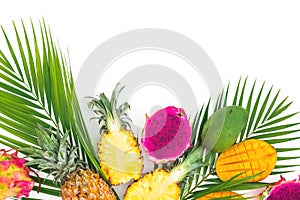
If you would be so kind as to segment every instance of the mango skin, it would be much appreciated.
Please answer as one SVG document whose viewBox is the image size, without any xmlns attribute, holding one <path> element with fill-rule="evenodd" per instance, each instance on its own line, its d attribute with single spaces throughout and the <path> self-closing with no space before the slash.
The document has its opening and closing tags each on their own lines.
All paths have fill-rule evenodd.
<svg viewBox="0 0 300 200">
<path fill-rule="evenodd" d="M 240 133 L 245 127 L 247 123 L 248 119 L 248 113 L 243 107 L 239 106 L 228 106 L 222 108 L 218 110 L 212 115 L 210 117 L 204 125 L 201 137 L 203 147 L 207 148 L 207 150 L 215 153 L 219 153 L 224 151 L 232 146 L 236 141 Z"/>
</svg>

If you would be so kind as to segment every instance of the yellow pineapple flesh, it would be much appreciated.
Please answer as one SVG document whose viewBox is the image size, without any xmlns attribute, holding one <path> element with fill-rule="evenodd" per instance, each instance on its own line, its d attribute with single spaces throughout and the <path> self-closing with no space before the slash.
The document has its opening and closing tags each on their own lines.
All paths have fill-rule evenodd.
<svg viewBox="0 0 300 200">
<path fill-rule="evenodd" d="M 227 197 L 233 197 L 230 199 L 242 199 L 244 198 L 240 195 L 234 192 L 228 191 L 223 191 L 219 192 L 214 192 L 207 195 L 203 197 L 197 199 L 200 200 L 209 200 L 218 198 Z"/>
<path fill-rule="evenodd" d="M 247 182 L 257 182 L 262 180 L 266 178 L 271 173 L 275 166 L 277 159 L 277 154 L 275 148 L 269 144 L 267 142 L 255 139 L 249 139 L 234 145 L 227 150 L 221 153 L 217 160 L 216 165 L 216 171 L 218 176 L 222 181 L 226 181 L 235 176 L 242 173 L 238 178 L 243 178 L 259 174 Z"/>
<path fill-rule="evenodd" d="M 113 185 L 116 185 L 120 183 L 125 183 L 133 179 L 136 180 L 140 178 L 143 165 L 143 161 L 141 158 L 140 151 L 137 145 L 136 140 L 131 131 L 127 131 L 123 130 L 118 132 L 110 132 L 102 135 L 100 142 L 98 144 L 98 152 L 100 160 L 100 164 L 103 171 Z"/>
<path fill-rule="evenodd" d="M 118 96 L 124 87 L 119 88 L 119 84 L 117 84 L 111 95 L 111 99 L 108 99 L 104 93 L 100 93 L 99 98 L 93 98 L 89 105 L 91 107 L 98 117 L 99 121 L 101 137 L 98 146 L 98 154 L 100 162 L 100 165 L 105 174 L 110 181 L 112 185 L 119 185 L 130 181 L 139 179 L 143 168 L 143 161 L 140 150 L 137 143 L 137 140 L 130 129 L 130 120 L 127 115 L 126 111 L 131 106 L 126 102 L 118 107 L 116 107 Z"/>
<path fill-rule="evenodd" d="M 179 200 L 178 199 L 180 195 L 180 189 L 177 183 L 174 183 L 174 181 L 170 179 L 170 173 L 162 169 L 157 169 L 152 172 L 147 174 L 142 178 L 132 184 L 128 189 L 125 195 L 125 196 L 124 200 L 151 200 Z"/>
</svg>

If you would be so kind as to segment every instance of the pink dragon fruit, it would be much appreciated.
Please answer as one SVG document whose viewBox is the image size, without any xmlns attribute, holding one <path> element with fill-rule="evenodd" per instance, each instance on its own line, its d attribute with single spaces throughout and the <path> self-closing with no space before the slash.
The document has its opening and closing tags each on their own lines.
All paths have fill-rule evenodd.
<svg viewBox="0 0 300 200">
<path fill-rule="evenodd" d="M 14 149 L 14 152 L 10 154 L 6 151 L 2 149 L 1 151 L 0 149 L 0 200 L 1 200 L 12 197 L 20 198 L 29 196 L 29 193 L 32 189 L 34 185 L 34 181 L 30 178 L 29 173 L 31 171 L 26 165 L 25 167 L 26 160 L 21 158 L 18 158 L 17 155 L 18 151 Z"/>
<path fill-rule="evenodd" d="M 188 147 L 191 147 L 191 142 L 190 144 L 192 130 L 186 115 L 182 108 L 177 108 L 173 106 L 170 106 L 165 108 L 158 111 L 151 117 L 146 116 L 146 121 L 143 135 L 142 140 L 142 144 L 147 152 L 150 160 L 156 163 L 163 163 L 176 160 Z"/>
<path fill-rule="evenodd" d="M 300 200 L 300 176 L 298 180 L 285 181 L 287 180 L 281 176 L 281 180 L 280 180 L 276 183 L 275 184 L 268 187 L 267 187 L 265 191 L 261 193 L 258 197 L 259 200 Z"/>
</svg>

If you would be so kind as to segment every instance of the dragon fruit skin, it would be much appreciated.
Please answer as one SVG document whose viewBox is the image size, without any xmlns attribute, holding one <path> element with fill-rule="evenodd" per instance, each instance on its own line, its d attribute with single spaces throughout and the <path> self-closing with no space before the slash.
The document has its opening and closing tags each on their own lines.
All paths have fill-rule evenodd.
<svg viewBox="0 0 300 200">
<path fill-rule="evenodd" d="M 150 160 L 157 164 L 175 160 L 189 147 L 191 147 L 191 138 L 192 130 L 186 115 L 182 108 L 177 108 L 173 106 L 169 106 L 156 112 L 153 116 L 149 117 L 147 115 L 143 136 L 141 142 L 145 149 L 148 154 Z"/>
<path fill-rule="evenodd" d="M 30 178 L 29 174 L 30 170 L 29 168 L 25 166 L 26 160 L 21 158 L 18 158 L 17 155 L 18 151 L 12 152 L 14 153 L 9 154 L 8 151 L 2 150 L 0 150 L 0 199 L 2 200 L 6 198 L 15 197 L 17 198 L 28 197 L 30 192 L 32 189 L 34 185 L 34 181 Z"/>
<path fill-rule="evenodd" d="M 265 191 L 261 193 L 258 197 L 259 200 L 300 200 L 300 176 L 298 180 L 285 181 L 287 180 L 281 176 L 281 180 L 278 181 L 278 182 L 271 186 L 267 187 Z"/>
</svg>

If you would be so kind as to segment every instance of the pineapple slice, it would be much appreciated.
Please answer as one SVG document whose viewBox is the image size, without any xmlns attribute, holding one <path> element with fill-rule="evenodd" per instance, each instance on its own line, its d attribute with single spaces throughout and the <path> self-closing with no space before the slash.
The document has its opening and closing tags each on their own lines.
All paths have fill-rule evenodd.
<svg viewBox="0 0 300 200">
<path fill-rule="evenodd" d="M 181 192 L 178 183 L 184 179 L 189 172 L 198 167 L 204 166 L 208 164 L 200 161 L 199 160 L 203 154 L 203 148 L 197 148 L 191 152 L 182 163 L 176 166 L 169 172 L 159 168 L 147 174 L 136 182 L 133 183 L 127 190 L 125 195 L 124 200 L 178 200 Z"/>
<path fill-rule="evenodd" d="M 101 166 L 104 172 L 109 179 L 112 184 L 115 185 L 122 183 L 125 183 L 132 179 L 137 180 L 141 175 L 141 171 L 143 164 L 143 162 L 140 155 L 140 151 L 137 145 L 136 140 L 133 135 L 131 131 L 126 131 L 122 130 L 124 131 L 103 134 L 99 143 L 98 144 L 99 153 L 99 157 L 101 161 Z"/>
<path fill-rule="evenodd" d="M 277 159 L 277 154 L 275 148 L 269 144 L 267 142 L 255 139 L 249 139 L 234 145 L 227 150 L 221 153 L 217 160 L 216 165 L 216 171 L 218 176 L 222 181 L 226 181 L 236 175 L 242 173 L 238 178 L 243 178 L 259 174 L 247 182 L 256 182 L 260 181 L 264 179 L 271 173 L 275 166 Z"/>
<path fill-rule="evenodd" d="M 162 169 L 156 169 L 156 170 L 146 175 L 138 181 L 132 184 L 128 189 L 125 195 L 125 196 L 124 200 L 149 200 L 147 199 L 156 200 L 177 200 L 179 197 L 180 193 L 180 189 L 178 185 L 172 181 L 171 180 L 168 172 Z"/>
<path fill-rule="evenodd" d="M 118 83 L 112 93 L 110 101 L 103 92 L 100 94 L 99 99 L 93 98 L 89 105 L 98 116 L 100 126 L 101 138 L 98 144 L 98 154 L 100 162 L 100 165 L 106 175 L 110 181 L 112 185 L 117 185 L 125 183 L 132 180 L 136 180 L 140 178 L 143 167 L 143 162 L 140 150 L 137 143 L 137 140 L 130 129 L 130 120 L 127 115 L 126 112 L 130 105 L 127 102 L 116 108 L 117 98 L 124 87 L 119 87 Z"/>
</svg>

